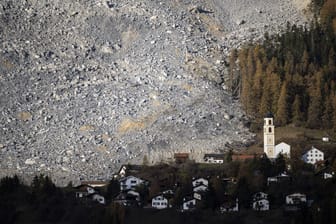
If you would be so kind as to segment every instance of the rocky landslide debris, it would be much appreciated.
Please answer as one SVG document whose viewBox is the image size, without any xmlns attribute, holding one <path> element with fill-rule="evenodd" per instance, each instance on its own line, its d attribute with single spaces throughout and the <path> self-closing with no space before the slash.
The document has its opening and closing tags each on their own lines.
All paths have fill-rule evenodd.
<svg viewBox="0 0 336 224">
<path fill-rule="evenodd" d="M 83 0 L 79 1 L 65 0 L 2 0 L 0 4 L 0 161 L 1 176 L 18 172 L 27 179 L 37 173 L 50 174 L 57 184 L 66 184 L 70 179 L 74 182 L 85 179 L 109 179 L 122 163 L 141 163 L 146 154 L 150 163 L 172 160 L 174 152 L 190 152 L 193 159 L 200 160 L 205 153 L 227 150 L 226 145 L 236 142 L 249 143 L 253 136 L 244 125 L 246 118 L 239 105 L 223 89 L 227 77 L 226 58 L 230 50 L 250 41 L 258 41 L 266 30 L 270 33 L 279 32 L 288 22 L 303 24 L 305 20 L 301 12 L 295 8 L 290 0 L 244 0 L 239 1 L 223 0 L 198 1 L 194 0 L 159 1 L 120 0 L 116 1 Z"/>
</svg>

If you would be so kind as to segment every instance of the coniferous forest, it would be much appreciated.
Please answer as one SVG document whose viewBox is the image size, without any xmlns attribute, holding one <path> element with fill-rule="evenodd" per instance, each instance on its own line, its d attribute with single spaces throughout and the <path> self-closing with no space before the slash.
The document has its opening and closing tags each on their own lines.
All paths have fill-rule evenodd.
<svg viewBox="0 0 336 224">
<path fill-rule="evenodd" d="M 238 51 L 233 51 L 230 60 L 231 87 L 233 94 L 240 96 L 241 102 L 245 110 L 250 117 L 259 118 L 270 111 L 275 115 L 277 125 L 285 125 L 291 123 L 300 126 L 317 129 L 331 129 L 336 130 L 336 11 L 336 0 L 314 0 L 311 10 L 315 12 L 315 20 L 305 26 L 288 25 L 284 33 L 271 36 L 266 33 L 263 43 L 248 46 Z"/>
</svg>

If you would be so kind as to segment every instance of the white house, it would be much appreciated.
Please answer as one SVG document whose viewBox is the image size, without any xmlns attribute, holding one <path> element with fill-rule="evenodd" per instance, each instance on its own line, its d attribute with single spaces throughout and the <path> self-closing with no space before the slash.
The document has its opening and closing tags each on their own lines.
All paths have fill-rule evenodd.
<svg viewBox="0 0 336 224">
<path fill-rule="evenodd" d="M 325 172 L 323 174 L 323 179 L 328 179 L 333 178 L 333 177 L 335 173 L 333 172 L 329 173 Z"/>
<path fill-rule="evenodd" d="M 202 199 L 202 194 L 203 196 L 202 192 L 194 192 L 193 197 L 196 199 L 201 201 Z"/>
<path fill-rule="evenodd" d="M 158 209 L 164 209 L 169 207 L 169 203 L 167 197 L 166 199 L 163 195 L 159 195 L 157 196 L 152 198 L 152 207 Z"/>
<path fill-rule="evenodd" d="M 221 164 L 225 162 L 224 161 L 225 155 L 223 154 L 205 154 L 203 160 L 204 158 L 204 162 L 207 163 Z"/>
<path fill-rule="evenodd" d="M 282 142 L 278 144 L 275 147 L 275 157 L 278 157 L 280 153 L 281 154 L 285 157 L 290 158 L 290 152 L 291 146 L 286 143 Z"/>
<path fill-rule="evenodd" d="M 82 200 L 90 198 L 91 199 L 94 201 L 96 201 L 101 204 L 105 204 L 105 198 L 98 193 L 93 187 L 85 184 L 82 184 L 76 187 L 76 189 L 77 189 L 75 193 L 76 197 Z"/>
<path fill-rule="evenodd" d="M 295 194 L 287 195 L 286 198 L 286 204 L 289 205 L 298 205 L 304 203 L 308 202 L 307 201 L 306 195 L 305 194 L 297 193 L 293 193 Z"/>
<path fill-rule="evenodd" d="M 199 185 L 193 188 L 193 192 L 198 192 L 207 191 L 208 190 L 208 186 L 201 184 L 203 185 Z"/>
<path fill-rule="evenodd" d="M 192 181 L 192 185 L 195 189 L 196 186 L 203 185 L 208 186 L 208 180 L 204 178 L 198 178 Z"/>
<path fill-rule="evenodd" d="M 97 193 L 93 193 L 91 197 L 93 201 L 96 201 L 101 204 L 105 204 L 105 198 L 99 194 Z"/>
<path fill-rule="evenodd" d="M 269 201 L 266 199 L 262 199 L 260 200 L 254 201 L 252 205 L 253 210 L 258 211 L 268 211 L 269 209 Z"/>
<path fill-rule="evenodd" d="M 94 188 L 90 186 L 86 185 L 78 185 L 80 186 L 76 187 L 77 190 L 75 194 L 76 196 L 76 198 L 82 198 L 87 196 L 91 194 L 94 194 L 96 192 Z"/>
<path fill-rule="evenodd" d="M 314 164 L 318 161 L 323 161 L 324 159 L 324 153 L 321 151 L 312 146 L 312 148 L 305 153 L 302 157 L 302 160 L 307 163 Z"/>
<path fill-rule="evenodd" d="M 229 200 L 223 203 L 220 207 L 220 211 L 221 213 L 230 212 L 238 212 L 239 210 L 239 202 L 237 197 L 236 200 Z"/>
<path fill-rule="evenodd" d="M 141 179 L 133 176 L 128 176 L 126 177 L 125 177 L 119 180 L 120 184 L 120 189 L 121 191 L 133 189 L 134 191 L 135 187 L 136 187 L 145 182 Z"/>
<path fill-rule="evenodd" d="M 126 175 L 127 170 L 127 166 L 126 165 L 122 165 L 119 170 L 118 173 L 119 176 L 121 177 L 125 177 Z"/>
<path fill-rule="evenodd" d="M 287 180 L 291 177 L 285 173 L 280 173 L 282 174 L 272 177 L 268 177 L 267 180 L 267 184 L 270 185 L 271 183 L 275 183 L 280 182 L 284 180 Z"/>
<path fill-rule="evenodd" d="M 194 197 L 193 199 L 185 200 L 184 199 L 183 205 L 182 207 L 184 211 L 192 210 L 196 208 L 196 200 Z"/>
<path fill-rule="evenodd" d="M 262 192 L 259 192 L 253 195 L 253 201 L 252 206 L 253 210 L 258 211 L 265 211 L 269 210 L 269 202 L 267 198 L 268 196 L 267 194 Z"/>
</svg>

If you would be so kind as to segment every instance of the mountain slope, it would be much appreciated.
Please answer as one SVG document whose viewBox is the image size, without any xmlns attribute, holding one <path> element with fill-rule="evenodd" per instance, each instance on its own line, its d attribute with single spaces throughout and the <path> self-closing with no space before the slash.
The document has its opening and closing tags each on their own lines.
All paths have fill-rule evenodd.
<svg viewBox="0 0 336 224">
<path fill-rule="evenodd" d="M 111 1 L 83 1 L 57 0 L 52 2 L 45 0 L 14 1 L 5 0 L 0 3 L 0 36 L 1 40 L 0 67 L 0 148 L 1 159 L 0 166 L 2 175 L 17 172 L 26 176 L 41 172 L 49 174 L 60 184 L 72 180 L 109 178 L 122 163 L 141 163 L 144 156 L 152 163 L 173 158 L 174 152 L 190 152 L 193 159 L 200 160 L 205 152 L 214 152 L 227 149 L 226 144 L 235 142 L 248 143 L 253 136 L 244 125 L 246 119 L 238 103 L 232 100 L 225 91 L 226 69 L 226 56 L 233 47 L 237 47 L 249 40 L 256 41 L 262 37 L 264 32 L 277 32 L 289 21 L 302 24 L 304 17 L 291 1 L 260 0 L 222 1 L 217 0 L 205 1 L 178 0 L 170 1 L 137 1 L 133 0 Z"/>
</svg>

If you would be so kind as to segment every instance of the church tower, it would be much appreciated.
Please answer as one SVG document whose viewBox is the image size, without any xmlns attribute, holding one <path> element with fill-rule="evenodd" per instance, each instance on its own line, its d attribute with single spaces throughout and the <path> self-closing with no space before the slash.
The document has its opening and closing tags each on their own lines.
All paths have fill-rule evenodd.
<svg viewBox="0 0 336 224">
<path fill-rule="evenodd" d="M 264 119 L 264 152 L 267 156 L 269 158 L 275 158 L 275 129 L 273 121 L 274 119 L 273 115 L 270 113 L 268 113 Z"/>
</svg>

